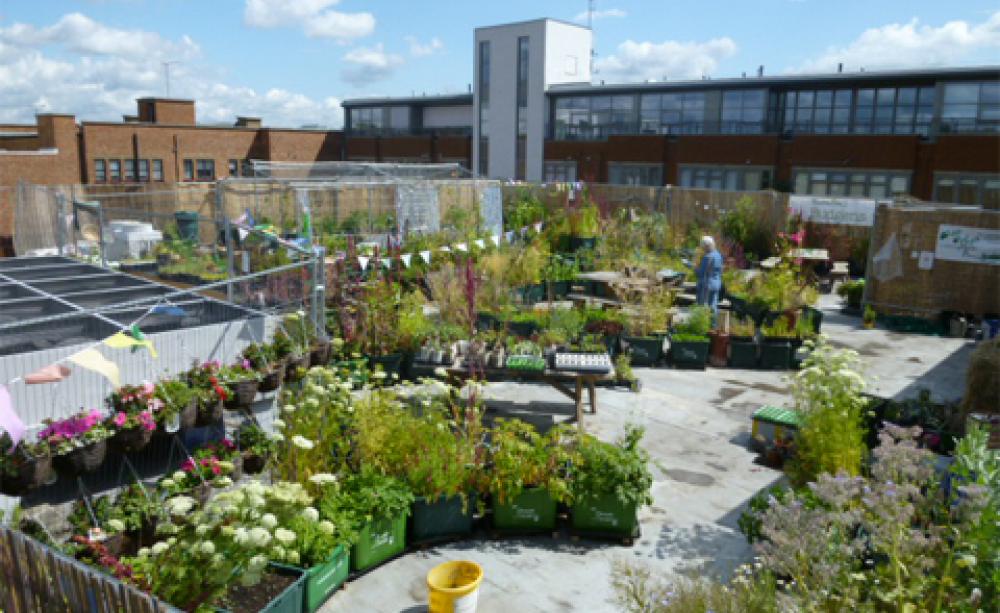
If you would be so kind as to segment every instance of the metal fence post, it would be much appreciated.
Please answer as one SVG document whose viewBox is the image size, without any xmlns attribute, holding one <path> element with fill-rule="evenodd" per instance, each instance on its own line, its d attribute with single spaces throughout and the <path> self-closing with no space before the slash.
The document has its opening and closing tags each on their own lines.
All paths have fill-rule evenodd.
<svg viewBox="0 0 1000 613">
<path fill-rule="evenodd" d="M 325 301 L 326 292 L 325 287 L 325 260 L 326 250 L 323 246 L 318 246 L 312 249 L 315 258 L 313 272 L 313 298 L 311 308 L 316 335 L 319 339 L 326 339 L 327 336 L 325 322 L 326 322 Z"/>
<path fill-rule="evenodd" d="M 64 250 L 66 242 L 66 228 L 65 195 L 61 193 L 56 194 L 57 212 L 57 219 L 56 234 L 58 255 L 64 255 Z"/>
<path fill-rule="evenodd" d="M 100 201 L 96 201 L 97 209 L 98 226 L 99 248 L 102 268 L 108 268 L 105 249 L 104 230 L 104 219 L 103 206 Z"/>
<path fill-rule="evenodd" d="M 227 257 L 227 278 L 230 282 L 226 284 L 227 300 L 232 302 L 234 298 L 234 289 L 231 281 L 235 275 L 234 256 L 234 246 L 232 236 L 230 220 L 224 208 L 222 188 L 221 182 L 216 182 L 215 189 L 215 204 L 217 221 L 220 215 L 223 228 Z"/>
</svg>

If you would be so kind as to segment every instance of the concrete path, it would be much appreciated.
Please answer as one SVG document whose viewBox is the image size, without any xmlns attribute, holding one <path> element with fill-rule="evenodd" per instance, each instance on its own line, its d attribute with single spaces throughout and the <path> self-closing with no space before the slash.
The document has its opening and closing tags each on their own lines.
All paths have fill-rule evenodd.
<svg viewBox="0 0 1000 613">
<path fill-rule="evenodd" d="M 406 555 L 352 582 L 329 601 L 322 611 L 418 612 L 426 610 L 425 573 L 437 564 L 450 559 L 471 559 L 486 569 L 478 609 L 482 613 L 573 611 L 617 611 L 609 578 L 612 563 L 623 558 L 642 561 L 661 574 L 690 571 L 723 577 L 753 556 L 736 523 L 748 499 L 761 489 L 777 482 L 782 473 L 754 464 L 755 456 L 746 450 L 751 413 L 764 404 L 789 404 L 785 379 L 790 373 L 727 369 L 685 371 L 662 369 L 636 369 L 644 385 L 640 394 L 600 389 L 598 415 L 585 415 L 587 430 L 607 440 L 617 438 L 629 422 L 646 426 L 644 444 L 652 459 L 654 505 L 640 511 L 642 536 L 631 549 L 615 544 L 545 537 L 491 541 L 486 536 Z M 920 387 L 929 387 L 936 398 L 951 399 L 961 397 L 971 344 L 966 341 L 862 329 L 860 319 L 841 316 L 834 298 L 825 295 L 821 305 L 826 315 L 822 330 L 836 343 L 857 349 L 865 359 L 872 392 L 899 398 L 915 395 Z M 570 418 L 574 408 L 546 385 L 492 384 L 488 390 L 491 408 L 499 414 L 515 415 L 545 426 Z"/>
</svg>

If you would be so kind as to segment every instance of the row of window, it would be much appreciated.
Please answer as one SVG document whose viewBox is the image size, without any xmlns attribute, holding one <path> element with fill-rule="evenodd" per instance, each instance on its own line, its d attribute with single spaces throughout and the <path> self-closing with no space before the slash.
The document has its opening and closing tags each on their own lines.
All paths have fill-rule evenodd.
<svg viewBox="0 0 1000 613">
<path fill-rule="evenodd" d="M 94 159 L 94 183 L 122 183 L 147 182 L 151 181 L 158 182 L 164 181 L 163 159 Z"/>
<path fill-rule="evenodd" d="M 897 194 L 909 193 L 911 173 L 900 171 L 866 171 L 846 169 L 827 170 L 823 169 L 799 169 L 794 172 L 793 193 L 823 196 L 837 196 L 864 197 L 876 199 L 885 199 Z"/>
<path fill-rule="evenodd" d="M 985 175 L 950 173 L 935 173 L 934 200 L 938 202 L 971 205 L 981 205 L 982 207 L 996 210 L 1000 208 L 1000 178 L 996 175 Z"/>
<path fill-rule="evenodd" d="M 937 102 L 938 90 L 933 86 L 919 87 L 843 88 L 800 90 L 769 94 L 766 89 L 556 97 L 553 106 L 553 132 L 555 140 L 592 140 L 618 134 L 749 134 L 769 132 L 792 132 L 826 134 L 930 134 L 937 114 L 940 132 L 1000 132 L 1000 83 L 994 82 L 946 83 L 941 88 L 941 102 Z"/>
<path fill-rule="evenodd" d="M 696 166 L 680 166 L 679 185 L 685 187 L 732 191 L 756 191 L 771 188 L 771 170 L 767 168 L 754 167 Z"/>
</svg>

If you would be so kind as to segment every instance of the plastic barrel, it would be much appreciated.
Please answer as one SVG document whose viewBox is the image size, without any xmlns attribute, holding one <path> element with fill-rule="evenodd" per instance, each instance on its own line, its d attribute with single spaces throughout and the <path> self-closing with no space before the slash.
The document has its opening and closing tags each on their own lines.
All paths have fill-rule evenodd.
<svg viewBox="0 0 1000 613">
<path fill-rule="evenodd" d="M 179 235 L 182 240 L 194 242 L 198 242 L 199 238 L 199 216 L 198 212 L 178 211 L 174 213 Z"/>
<path fill-rule="evenodd" d="M 477 606 L 478 592 L 483 576 L 483 570 L 479 564 L 469 561 L 450 561 L 438 565 L 429 571 L 426 579 L 429 590 L 429 613 L 474 613 Z"/>
</svg>

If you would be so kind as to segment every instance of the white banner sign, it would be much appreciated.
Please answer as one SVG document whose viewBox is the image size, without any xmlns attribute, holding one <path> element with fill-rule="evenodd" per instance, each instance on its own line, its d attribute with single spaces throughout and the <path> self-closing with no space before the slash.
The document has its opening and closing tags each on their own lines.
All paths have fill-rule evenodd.
<svg viewBox="0 0 1000 613">
<path fill-rule="evenodd" d="M 1000 230 L 949 225 L 941 224 L 938 229 L 935 258 L 939 260 L 957 261 L 984 264 L 1000 265 Z"/>
<path fill-rule="evenodd" d="M 789 208 L 801 216 L 802 220 L 820 224 L 871 227 L 874 223 L 874 215 L 877 204 L 875 200 L 852 198 L 831 198 L 814 196 L 792 195 L 789 198 Z"/>
</svg>

